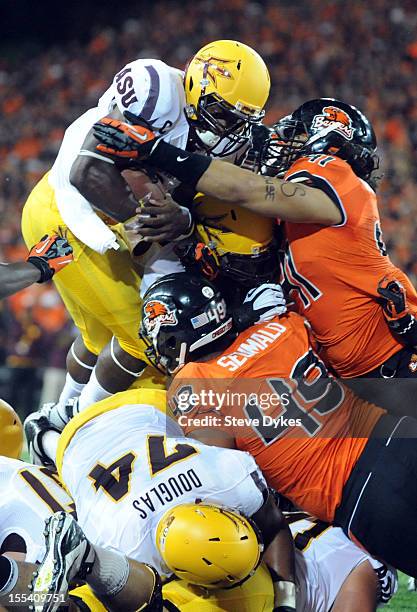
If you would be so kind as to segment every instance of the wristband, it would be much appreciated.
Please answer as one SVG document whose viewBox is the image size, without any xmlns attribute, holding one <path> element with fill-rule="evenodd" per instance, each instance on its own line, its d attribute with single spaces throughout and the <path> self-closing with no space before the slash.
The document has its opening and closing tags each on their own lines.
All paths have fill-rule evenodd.
<svg viewBox="0 0 417 612">
<path fill-rule="evenodd" d="M 387 322 L 389 328 L 396 337 L 403 343 L 413 346 L 417 346 L 417 321 L 415 317 L 410 313 L 406 313 L 406 315 L 399 319 L 392 320 Z"/>
<path fill-rule="evenodd" d="M 280 605 L 277 609 L 283 612 L 287 608 L 290 610 L 296 610 L 296 586 L 294 582 L 283 580 L 274 581 L 274 587 L 275 597 L 280 601 Z"/>
<path fill-rule="evenodd" d="M 168 173 L 182 182 L 195 187 L 210 165 L 212 160 L 208 157 L 188 152 L 169 144 L 162 140 L 158 140 L 147 160 L 147 163 Z"/>
<path fill-rule="evenodd" d="M 36 267 L 41 273 L 41 278 L 36 282 L 43 283 L 50 280 L 54 274 L 54 269 L 50 267 L 48 263 L 44 258 L 35 256 L 31 256 L 26 260 Z"/>
<path fill-rule="evenodd" d="M 180 241 L 188 238 L 193 234 L 195 227 L 195 226 L 191 213 L 187 207 L 179 206 L 182 210 L 187 212 L 189 219 L 189 223 L 188 228 L 185 233 L 179 236 L 172 241 L 174 242 L 180 242 Z"/>
</svg>

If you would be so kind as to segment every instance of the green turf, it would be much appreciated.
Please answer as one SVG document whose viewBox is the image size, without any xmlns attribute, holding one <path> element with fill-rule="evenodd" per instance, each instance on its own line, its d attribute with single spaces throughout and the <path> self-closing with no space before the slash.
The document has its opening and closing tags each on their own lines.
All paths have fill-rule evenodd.
<svg viewBox="0 0 417 612">
<path fill-rule="evenodd" d="M 390 612 L 400 612 L 417 611 L 417 592 L 407 592 L 407 585 L 408 577 L 403 574 L 399 574 L 399 588 L 396 594 L 388 605 L 383 608 L 385 610 L 390 610 Z"/>
</svg>

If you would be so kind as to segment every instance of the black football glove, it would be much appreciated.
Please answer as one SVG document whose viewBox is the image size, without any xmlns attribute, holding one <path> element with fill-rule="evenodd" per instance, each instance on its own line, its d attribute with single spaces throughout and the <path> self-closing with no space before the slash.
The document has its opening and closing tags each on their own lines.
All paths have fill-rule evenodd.
<svg viewBox="0 0 417 612">
<path fill-rule="evenodd" d="M 124 122 L 110 117 L 105 117 L 94 124 L 93 129 L 95 137 L 102 143 L 96 146 L 97 150 L 111 157 L 116 161 L 125 160 L 135 161 L 146 160 L 158 143 L 158 138 L 149 125 L 145 125 L 142 121 L 138 124 L 139 118 L 127 111 L 124 116 L 133 123 Z"/>
<path fill-rule="evenodd" d="M 408 308 L 406 291 L 402 284 L 390 274 L 384 277 L 379 283 L 377 289 L 378 293 L 382 298 L 381 302 L 387 324 L 392 333 L 397 337 L 399 341 L 407 345 L 417 346 L 417 320 Z"/>
</svg>

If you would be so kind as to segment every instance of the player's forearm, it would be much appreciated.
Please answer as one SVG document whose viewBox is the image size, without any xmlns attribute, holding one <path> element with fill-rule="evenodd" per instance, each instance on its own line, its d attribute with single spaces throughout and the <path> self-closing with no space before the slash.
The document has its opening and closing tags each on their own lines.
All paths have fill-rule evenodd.
<svg viewBox="0 0 417 612">
<path fill-rule="evenodd" d="M 120 591 L 114 596 L 98 595 L 98 598 L 105 604 L 106 608 L 110 612 L 122 612 L 140 610 L 150 602 L 160 588 L 156 582 L 157 573 L 144 564 L 129 558 L 129 574 L 126 583 Z"/>
<path fill-rule="evenodd" d="M 249 209 L 260 214 L 294 222 L 328 225 L 340 223 L 342 219 L 340 210 L 330 197 L 321 190 L 297 183 L 255 175 L 249 171 L 218 160 L 211 160 L 204 156 L 182 150 L 160 139 L 156 139 L 154 134 L 149 128 L 124 123 L 107 117 L 93 126 L 95 136 L 100 142 L 96 150 L 115 160 L 123 160 L 130 159 L 132 163 L 144 161 L 148 164 L 173 176 L 181 182 L 196 188 L 204 193 Z"/>
<path fill-rule="evenodd" d="M 135 215 L 135 212 L 138 204 L 131 190 L 119 171 L 116 166 L 103 161 L 81 155 L 74 163 L 71 169 L 70 178 L 71 183 L 89 202 L 92 206 L 110 216 L 120 222 L 123 222 Z"/>
<path fill-rule="evenodd" d="M 152 165 L 171 174 L 181 181 L 194 187 L 199 191 L 222 200 L 239 205 L 263 216 L 275 217 L 292 222 L 328 225 L 340 223 L 342 219 L 340 211 L 329 197 L 322 191 L 303 184 L 257 175 L 249 171 L 220 160 L 212 160 L 197 154 L 191 154 L 164 142 L 159 142 L 151 153 L 148 162 Z"/>
<path fill-rule="evenodd" d="M 270 568 L 273 575 L 275 600 L 275 607 L 284 606 L 296 610 L 295 563 L 295 551 L 293 539 L 285 517 L 276 504 L 274 497 L 270 494 L 268 499 L 259 511 L 252 517 L 255 521 L 261 531 L 266 549 L 264 556 L 264 560 Z"/>
<path fill-rule="evenodd" d="M 267 549 L 264 555 L 264 560 L 283 580 L 295 582 L 295 554 L 294 543 L 291 532 L 287 524 L 284 524 L 281 529 Z"/>
<path fill-rule="evenodd" d="M 274 217 L 293 222 L 333 224 L 340 221 L 340 214 L 332 202 L 327 202 L 328 197 L 320 191 L 302 184 L 256 175 L 249 171 L 218 160 L 214 159 L 197 184 L 198 191 L 241 206 L 264 216 Z"/>
<path fill-rule="evenodd" d="M 377 604 L 377 596 L 379 588 L 377 575 L 369 562 L 365 561 L 355 568 L 344 582 L 338 594 L 332 607 L 332 612 L 356 612 L 359 610 L 362 612 L 375 612 Z"/>
<path fill-rule="evenodd" d="M 264 560 L 272 571 L 274 586 L 274 604 L 276 608 L 283 605 L 287 606 L 290 610 L 292 608 L 296 609 L 296 593 L 295 570 L 295 553 L 294 544 L 291 532 L 287 524 L 285 524 L 268 547 L 264 555 Z"/>
<path fill-rule="evenodd" d="M 5 264 L 0 264 L 0 299 L 11 295 L 27 287 L 40 280 L 41 274 L 40 270 L 30 263 L 28 262 L 17 262 L 19 263 Z"/>
</svg>

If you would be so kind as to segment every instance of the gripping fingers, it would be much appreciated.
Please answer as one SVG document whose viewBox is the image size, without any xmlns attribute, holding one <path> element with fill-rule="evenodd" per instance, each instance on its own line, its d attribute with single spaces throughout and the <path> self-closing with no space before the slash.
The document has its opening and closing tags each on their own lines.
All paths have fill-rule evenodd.
<svg viewBox="0 0 417 612">
<path fill-rule="evenodd" d="M 138 151 L 134 151 L 130 150 L 122 151 L 121 150 L 112 148 L 103 144 L 96 145 L 97 150 L 101 152 L 112 156 L 116 156 L 122 158 L 135 159 L 139 157 Z"/>
</svg>

